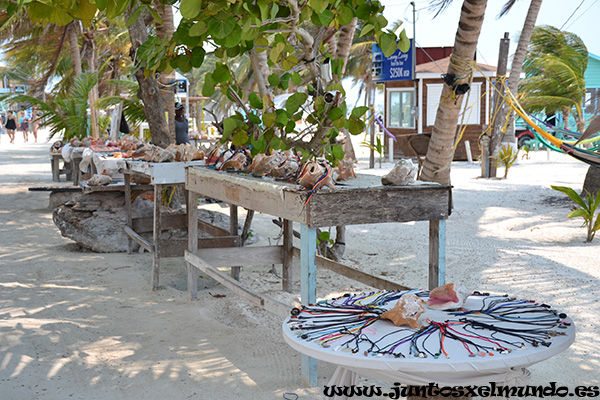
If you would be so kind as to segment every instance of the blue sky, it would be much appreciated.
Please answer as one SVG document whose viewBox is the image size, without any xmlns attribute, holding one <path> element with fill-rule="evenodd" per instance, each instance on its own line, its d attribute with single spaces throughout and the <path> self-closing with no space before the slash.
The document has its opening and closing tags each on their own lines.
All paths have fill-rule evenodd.
<svg viewBox="0 0 600 400">
<path fill-rule="evenodd" d="M 600 55 L 600 0 L 543 0 L 537 20 L 536 25 L 550 25 L 577 34 L 584 42 L 592 54 Z M 488 0 L 486 14 L 478 44 L 477 61 L 492 65 L 497 65 L 499 42 L 507 31 L 511 40 L 510 55 L 514 53 L 530 2 L 529 0 L 519 0 L 508 14 L 498 20 L 497 16 L 506 0 Z M 428 7 L 430 0 L 415 0 L 415 6 L 417 10 L 416 29 L 416 39 L 419 47 L 453 46 L 463 0 L 454 0 L 451 6 L 442 14 L 433 19 L 433 13 L 429 12 Z M 403 25 L 409 37 L 413 38 L 413 15 L 410 1 L 381 0 L 386 7 L 384 14 L 390 23 L 399 20 L 405 21 Z"/>
</svg>

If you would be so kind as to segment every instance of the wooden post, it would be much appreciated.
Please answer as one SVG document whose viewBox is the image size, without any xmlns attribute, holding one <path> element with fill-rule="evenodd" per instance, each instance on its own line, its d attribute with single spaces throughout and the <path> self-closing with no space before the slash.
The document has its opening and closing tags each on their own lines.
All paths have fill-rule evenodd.
<svg viewBox="0 0 600 400">
<path fill-rule="evenodd" d="M 131 176 L 125 172 L 124 177 L 124 198 L 126 214 L 127 221 L 126 222 L 128 227 L 132 229 L 132 215 L 131 192 Z M 128 254 L 132 253 L 133 249 L 133 242 L 132 237 L 128 235 Z"/>
<path fill-rule="evenodd" d="M 162 193 L 163 185 L 157 183 L 154 187 L 154 216 L 153 220 L 154 224 L 153 231 L 153 248 L 154 246 L 153 258 L 152 290 L 158 290 L 159 286 L 160 255 L 161 222 L 161 213 Z"/>
<path fill-rule="evenodd" d="M 58 154 L 51 154 L 51 163 L 52 175 L 52 179 L 55 183 L 60 181 L 60 170 L 59 161 L 62 155 Z"/>
<path fill-rule="evenodd" d="M 429 280 L 428 282 L 429 290 L 445 284 L 446 254 L 445 250 L 446 244 L 446 220 L 431 220 L 429 223 Z"/>
<path fill-rule="evenodd" d="M 283 219 L 283 255 L 282 278 L 282 290 L 288 292 L 292 292 L 293 278 L 293 222 L 289 220 Z"/>
<path fill-rule="evenodd" d="M 230 205 L 230 234 L 233 236 L 238 236 L 238 208 L 234 205 Z M 240 273 L 241 267 L 237 266 L 233 266 L 235 267 L 231 267 L 231 277 L 239 281 L 240 277 Z"/>
<path fill-rule="evenodd" d="M 316 303 L 316 265 L 315 261 L 316 251 L 317 229 L 311 228 L 307 225 L 301 224 L 301 291 L 301 304 L 306 305 Z M 302 369 L 305 377 L 311 386 L 317 386 L 317 360 L 303 354 L 302 359 Z"/>
<path fill-rule="evenodd" d="M 187 211 L 188 221 L 188 249 L 191 254 L 198 254 L 198 193 L 192 191 L 188 191 L 187 201 L 188 205 Z M 195 266 L 188 262 L 187 267 L 188 298 L 190 301 L 197 298 L 199 271 Z"/>
<path fill-rule="evenodd" d="M 498 157 L 502 135 L 501 128 L 504 123 L 498 116 L 502 115 L 501 111 L 504 101 L 502 97 L 505 92 L 505 84 L 509 47 L 510 41 L 508 32 L 505 31 L 504 38 L 500 40 L 499 55 L 494 95 L 494 104 L 492 110 L 492 132 L 489 144 L 488 158 L 489 168 L 489 178 L 495 178 L 497 169 L 495 162 Z"/>
</svg>

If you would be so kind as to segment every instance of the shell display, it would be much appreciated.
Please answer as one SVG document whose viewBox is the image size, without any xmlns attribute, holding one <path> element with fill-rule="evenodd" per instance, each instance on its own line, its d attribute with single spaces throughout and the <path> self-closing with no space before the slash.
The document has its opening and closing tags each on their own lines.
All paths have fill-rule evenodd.
<svg viewBox="0 0 600 400">
<path fill-rule="evenodd" d="M 381 178 L 382 184 L 385 185 L 393 185 L 398 186 L 407 185 L 414 182 L 417 171 L 417 166 L 409 159 L 400 159 L 395 165 L 390 172 Z"/>
<path fill-rule="evenodd" d="M 136 151 L 131 157 L 134 158 L 141 159 L 150 162 L 158 162 L 156 163 L 174 161 L 175 157 L 175 153 L 151 144 L 145 144 Z"/>
<path fill-rule="evenodd" d="M 356 174 L 354 170 L 354 162 L 348 158 L 343 158 L 338 164 L 338 165 L 334 170 L 337 174 L 336 181 L 345 181 L 351 178 L 356 178 Z"/>
<path fill-rule="evenodd" d="M 328 165 L 315 162 L 307 162 L 304 166 L 300 174 L 298 182 L 300 185 L 310 190 L 317 190 L 323 187 L 327 187 L 334 190 L 335 185 L 331 173 L 331 169 Z"/>
<path fill-rule="evenodd" d="M 207 151 L 209 152 L 206 156 L 206 160 L 205 162 L 207 166 L 213 166 L 219 161 L 220 157 L 227 149 L 218 145 Z"/>
<path fill-rule="evenodd" d="M 195 160 L 203 160 L 205 153 L 194 146 L 188 143 L 179 145 L 171 145 L 166 148 L 166 150 L 172 152 L 174 155 L 174 161 L 180 161 L 187 162 Z"/>
<path fill-rule="evenodd" d="M 269 156 L 262 157 L 257 161 L 252 170 L 252 175 L 256 176 L 260 176 L 269 173 L 273 170 L 278 167 L 286 160 L 286 155 L 278 151 L 277 151 Z"/>
<path fill-rule="evenodd" d="M 416 329 L 420 329 L 419 317 L 426 311 L 424 306 L 425 302 L 413 293 L 407 293 L 400 298 L 392 309 L 384 312 L 381 316 L 382 319 L 386 319 L 392 321 L 397 326 L 402 326 L 407 325 L 412 328 Z"/>
<path fill-rule="evenodd" d="M 292 151 L 288 150 L 283 153 L 286 157 L 284 161 L 270 172 L 270 175 L 276 178 L 290 179 L 296 175 L 300 167 L 299 159 L 293 155 Z"/>
<path fill-rule="evenodd" d="M 441 310 L 446 310 L 460 308 L 469 295 L 469 293 L 461 284 L 449 283 L 431 290 L 427 304 L 428 309 Z"/>
</svg>

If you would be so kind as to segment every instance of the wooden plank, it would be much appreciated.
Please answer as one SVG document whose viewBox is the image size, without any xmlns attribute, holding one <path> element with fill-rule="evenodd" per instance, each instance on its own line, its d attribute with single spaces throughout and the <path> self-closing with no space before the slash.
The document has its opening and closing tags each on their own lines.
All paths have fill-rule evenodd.
<svg viewBox="0 0 600 400">
<path fill-rule="evenodd" d="M 132 217 L 132 211 L 131 188 L 130 177 L 127 173 L 124 176 L 124 201 L 126 213 L 126 221 L 127 227 L 133 228 Z M 132 253 L 132 241 L 130 237 L 128 240 L 128 253 Z"/>
<path fill-rule="evenodd" d="M 251 247 L 245 247 L 222 249 L 213 248 L 207 249 L 199 249 L 197 253 L 203 260 L 217 268 L 225 267 L 240 266 L 240 265 L 247 266 L 281 264 L 283 261 L 283 246 L 255 246 Z"/>
<path fill-rule="evenodd" d="M 245 299 L 251 303 L 259 306 L 270 312 L 280 315 L 288 315 L 289 311 L 292 307 L 276 300 L 265 297 L 244 287 L 237 281 L 231 277 L 222 273 L 201 258 L 187 251 L 185 253 L 185 260 L 194 267 L 199 269 L 205 274 L 214 279 L 237 295 Z"/>
<path fill-rule="evenodd" d="M 316 238 L 317 240 L 316 228 L 311 228 L 303 223 L 301 226 L 301 245 L 300 249 L 301 271 L 301 304 L 306 305 L 311 304 L 316 302 L 316 266 L 315 262 L 316 250 Z"/>
<path fill-rule="evenodd" d="M 240 246 L 239 240 L 239 236 L 226 236 L 222 237 L 200 237 L 198 240 L 198 249 L 209 248 L 220 248 L 227 249 L 223 251 L 229 251 L 229 248 L 236 247 Z"/>
<path fill-rule="evenodd" d="M 445 236 L 446 232 L 445 231 L 446 221 L 430 221 L 429 228 L 429 270 L 428 285 L 430 290 L 442 285 L 445 283 L 445 244 L 446 240 Z"/>
<path fill-rule="evenodd" d="M 293 268 L 293 222 L 288 220 L 283 220 L 283 242 L 282 255 L 283 259 L 282 274 L 282 290 L 291 293 L 294 279 Z M 299 256 L 299 250 L 298 252 L 298 258 Z"/>
<path fill-rule="evenodd" d="M 129 227 L 125 225 L 124 230 L 128 237 L 136 241 L 137 243 L 148 251 L 152 253 L 153 252 L 153 248 L 152 244 L 145 239 L 139 235 Z"/>
<path fill-rule="evenodd" d="M 160 247 L 161 227 L 161 212 L 160 208 L 162 201 L 162 193 L 163 185 L 157 184 L 154 189 L 153 219 L 154 220 L 153 235 L 153 243 L 154 247 L 153 258 L 152 290 L 158 290 L 159 286 L 159 278 L 161 251 Z"/>
<path fill-rule="evenodd" d="M 410 290 L 410 288 L 388 280 L 371 275 L 346 265 L 342 264 L 321 256 L 317 255 L 315 257 L 315 262 L 318 267 L 322 267 L 330 270 L 338 274 L 362 283 L 377 289 L 394 291 L 392 290 Z M 299 257 L 300 255 L 300 249 L 294 247 L 293 249 L 294 256 Z"/>
<path fill-rule="evenodd" d="M 230 236 L 230 231 L 211 224 L 207 222 L 200 220 L 198 220 L 198 229 L 204 232 L 209 235 L 214 236 Z"/>
<path fill-rule="evenodd" d="M 172 215 L 162 215 L 161 220 L 161 229 L 165 231 L 181 229 L 187 229 L 187 219 L 188 219 L 186 214 L 174 214 Z M 154 218 L 137 218 L 132 220 L 133 228 L 135 231 L 140 233 L 153 232 L 154 226 Z"/>
<path fill-rule="evenodd" d="M 187 198 L 188 204 L 187 214 L 188 220 L 188 251 L 195 254 L 198 249 L 198 231 L 199 225 L 193 222 L 198 221 L 198 194 L 189 190 Z M 188 296 L 188 300 L 193 300 L 197 298 L 199 271 L 191 264 L 187 262 L 187 276 Z"/>
<path fill-rule="evenodd" d="M 238 235 L 238 207 L 235 205 L 230 205 L 230 234 L 233 236 Z M 241 267 L 233 265 L 231 267 L 231 275 L 234 279 L 239 281 L 240 277 Z"/>
</svg>

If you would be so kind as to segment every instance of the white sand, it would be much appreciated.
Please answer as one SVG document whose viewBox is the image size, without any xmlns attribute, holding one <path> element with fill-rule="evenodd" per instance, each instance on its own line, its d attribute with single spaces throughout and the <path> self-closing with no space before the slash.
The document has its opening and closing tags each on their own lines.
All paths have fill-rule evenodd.
<svg viewBox="0 0 600 400">
<path fill-rule="evenodd" d="M 17 145 L 9 145 L 7 135 L 1 135 L 0 154 L 0 399 L 282 399 L 285 392 L 297 393 L 300 399 L 318 399 L 335 367 L 319 362 L 319 386 L 311 389 L 301 377 L 300 355 L 285 344 L 281 335 L 281 319 L 248 304 L 221 287 L 212 285 L 200 291 L 198 301 L 187 302 L 185 264 L 181 258 L 163 260 L 160 279 L 164 289 L 154 293 L 150 289 L 151 257 L 147 254 L 102 254 L 80 251 L 74 242 L 62 237 L 53 223 L 47 192 L 28 192 L 27 187 L 52 185 L 47 143 L 22 144 L 22 135 L 17 135 Z M 598 299 L 600 236 L 591 244 L 584 243 L 585 233 L 580 220 L 566 220 L 571 201 L 558 201 L 566 196 L 550 189 L 551 184 L 581 188 L 588 166 L 566 156 L 542 151 L 512 167 L 506 180 L 481 180 L 477 164 L 453 163 L 452 170 L 454 209 L 447 223 L 447 282 L 460 281 L 472 289 L 499 294 L 508 293 L 554 305 L 574 319 L 578 332 L 576 341 L 566 352 L 532 367 L 532 384 L 542 385 L 555 380 L 561 385 L 598 385 L 600 309 Z M 416 223 L 348 226 L 345 263 L 412 287 L 427 287 L 427 223 Z M 255 267 L 242 270 L 242 282 L 254 289 L 285 300 L 279 277 L 269 272 L 270 267 Z M 362 291 L 370 288 L 322 270 L 318 272 L 318 297 L 328 297 L 349 291 Z M 279 232 L 268 215 L 257 215 L 253 227 L 261 239 L 260 244 L 274 243 Z"/>
</svg>

